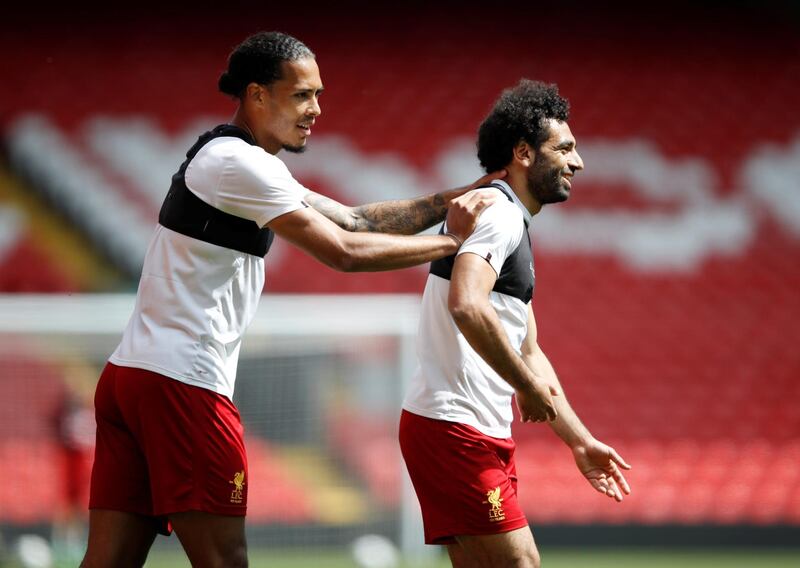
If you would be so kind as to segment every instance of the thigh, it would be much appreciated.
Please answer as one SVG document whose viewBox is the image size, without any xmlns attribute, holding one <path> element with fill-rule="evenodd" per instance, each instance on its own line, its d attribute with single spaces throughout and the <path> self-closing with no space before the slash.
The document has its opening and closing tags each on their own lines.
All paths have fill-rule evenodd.
<svg viewBox="0 0 800 568">
<path fill-rule="evenodd" d="M 81 564 L 81 568 L 139 568 L 143 566 L 156 535 L 156 526 L 150 517 L 117 511 L 95 509 L 90 511 L 88 545 L 86 554 Z"/>
<path fill-rule="evenodd" d="M 448 549 L 454 568 L 502 567 L 515 568 L 538 568 L 540 563 L 538 551 L 531 530 L 527 526 L 522 528 L 504 533 L 489 535 L 456 536 L 457 543 L 449 545 Z"/>
<path fill-rule="evenodd" d="M 247 558 L 244 517 L 240 516 L 228 516 L 193 511 L 168 515 L 170 522 L 194 568 L 238 568 L 247 566 Z"/>
<path fill-rule="evenodd" d="M 123 368 L 107 364 L 98 382 L 95 395 L 96 445 L 91 477 L 89 509 L 112 510 L 141 515 L 152 515 L 152 504 L 147 461 L 135 433 L 123 414 L 117 394 L 119 371 Z"/>
</svg>

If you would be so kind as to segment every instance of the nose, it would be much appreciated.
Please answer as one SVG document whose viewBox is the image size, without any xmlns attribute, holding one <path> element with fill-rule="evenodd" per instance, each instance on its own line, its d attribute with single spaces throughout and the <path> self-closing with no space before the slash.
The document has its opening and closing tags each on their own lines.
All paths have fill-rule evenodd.
<svg viewBox="0 0 800 568">
<path fill-rule="evenodd" d="M 308 114 L 314 117 L 321 116 L 321 108 L 319 103 L 319 99 L 317 97 L 313 97 L 311 106 L 310 106 Z"/>
<path fill-rule="evenodd" d="M 584 163 L 582 159 L 576 150 L 573 151 L 568 162 L 569 167 L 574 171 L 578 171 L 584 169 Z"/>
</svg>

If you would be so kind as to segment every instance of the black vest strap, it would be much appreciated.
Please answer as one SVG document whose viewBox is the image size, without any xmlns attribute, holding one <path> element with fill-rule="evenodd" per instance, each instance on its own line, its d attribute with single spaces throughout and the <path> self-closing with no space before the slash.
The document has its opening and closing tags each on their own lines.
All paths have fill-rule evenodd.
<svg viewBox="0 0 800 568">
<path fill-rule="evenodd" d="M 256 222 L 224 212 L 208 204 L 187 188 L 185 181 L 185 173 L 189 163 L 204 145 L 216 137 L 237 137 L 252 145 L 256 143 L 247 132 L 233 125 L 221 125 L 202 135 L 187 153 L 187 158 L 173 177 L 171 186 L 163 204 L 159 216 L 159 223 L 165 227 L 182 234 L 215 245 L 262 257 L 266 255 L 275 235 L 267 228 L 260 228 Z"/>
<path fill-rule="evenodd" d="M 527 304 L 532 298 L 535 282 L 533 271 L 533 259 L 530 238 L 527 229 L 530 215 L 512 195 L 507 191 L 503 185 L 493 183 L 489 186 L 499 190 L 512 202 L 523 210 L 523 218 L 525 226 L 525 238 L 505 261 L 492 290 L 499 293 L 515 297 Z M 430 266 L 430 273 L 450 281 L 456 256 L 452 255 L 432 262 Z M 440 235 L 444 230 L 444 225 L 441 226 Z"/>
</svg>

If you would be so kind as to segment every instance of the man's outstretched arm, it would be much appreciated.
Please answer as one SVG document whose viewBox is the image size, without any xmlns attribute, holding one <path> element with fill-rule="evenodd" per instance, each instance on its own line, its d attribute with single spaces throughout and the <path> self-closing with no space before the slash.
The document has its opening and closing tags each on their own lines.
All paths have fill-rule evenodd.
<svg viewBox="0 0 800 568">
<path fill-rule="evenodd" d="M 471 185 L 413 199 L 384 201 L 351 207 L 342 204 L 328 197 L 312 191 L 305 195 L 304 199 L 313 208 L 345 230 L 352 232 L 376 232 L 407 235 L 416 234 L 444 220 L 450 201 L 472 189 L 486 185 L 491 181 L 505 176 L 505 170 L 482 177 Z"/>
<path fill-rule="evenodd" d="M 560 396 L 553 397 L 557 412 L 557 418 L 550 423 L 553 430 L 571 449 L 578 468 L 596 490 L 618 501 L 622 501 L 624 494 L 630 494 L 630 488 L 620 469 L 630 469 L 630 465 L 625 462 L 613 448 L 595 439 L 580 420 L 567 400 L 554 369 L 546 356 L 538 344 L 536 324 L 531 305 L 528 306 L 528 333 L 522 347 L 522 356 L 525 363 L 537 378 L 559 392 Z"/>
<path fill-rule="evenodd" d="M 466 194 L 456 199 L 448 214 L 448 233 L 444 235 L 425 235 L 413 236 L 349 232 L 343 230 L 312 208 L 303 208 L 280 216 L 269 222 L 268 227 L 282 238 L 300 248 L 328 266 L 340 271 L 349 272 L 394 270 L 425 263 L 454 254 L 464 240 L 471 234 L 482 211 L 496 199 L 496 195 L 478 191 Z"/>
</svg>

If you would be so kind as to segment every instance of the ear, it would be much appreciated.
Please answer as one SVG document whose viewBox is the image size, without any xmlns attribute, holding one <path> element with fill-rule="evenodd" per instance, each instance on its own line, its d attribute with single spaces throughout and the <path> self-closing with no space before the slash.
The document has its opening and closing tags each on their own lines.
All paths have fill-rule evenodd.
<svg viewBox="0 0 800 568">
<path fill-rule="evenodd" d="M 520 140 L 515 146 L 512 153 L 513 161 L 517 162 L 521 165 L 526 168 L 530 167 L 534 160 L 535 156 L 535 150 L 524 140 Z"/>
<path fill-rule="evenodd" d="M 266 100 L 266 89 L 262 85 L 252 82 L 247 85 L 245 92 L 245 99 L 257 105 L 261 106 L 265 104 Z"/>
</svg>

